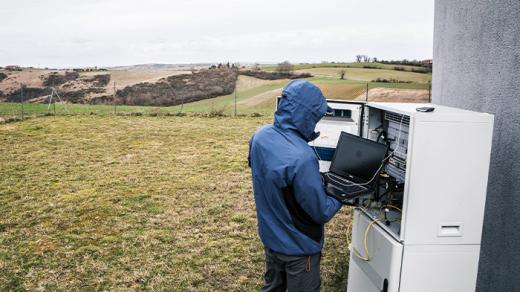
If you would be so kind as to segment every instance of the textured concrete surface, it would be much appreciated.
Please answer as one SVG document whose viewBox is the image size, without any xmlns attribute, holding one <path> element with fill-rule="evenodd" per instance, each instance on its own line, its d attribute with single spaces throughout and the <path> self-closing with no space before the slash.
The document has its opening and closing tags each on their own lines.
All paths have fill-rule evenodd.
<svg viewBox="0 0 520 292">
<path fill-rule="evenodd" d="M 433 88 L 433 102 L 446 105 L 495 114 L 495 126 L 492 157 L 486 205 L 484 227 L 477 285 L 477 291 L 520 291 L 520 0 L 496 0 L 492 1 L 476 0 L 435 0 L 435 14 Z"/>
</svg>

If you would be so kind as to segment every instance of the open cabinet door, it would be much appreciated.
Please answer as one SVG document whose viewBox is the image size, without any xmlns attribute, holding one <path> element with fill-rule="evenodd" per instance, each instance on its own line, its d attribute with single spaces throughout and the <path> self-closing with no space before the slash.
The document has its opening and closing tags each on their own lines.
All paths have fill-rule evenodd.
<svg viewBox="0 0 520 292">
<path fill-rule="evenodd" d="M 320 162 L 320 171 L 324 172 L 328 171 L 340 134 L 342 131 L 359 136 L 362 132 L 363 121 L 364 103 L 362 102 L 335 100 L 327 100 L 328 104 L 333 110 L 333 112 L 324 117 L 316 126 L 316 131 L 320 132 L 320 136 L 315 140 L 310 142 L 309 145 L 314 148 Z"/>
</svg>

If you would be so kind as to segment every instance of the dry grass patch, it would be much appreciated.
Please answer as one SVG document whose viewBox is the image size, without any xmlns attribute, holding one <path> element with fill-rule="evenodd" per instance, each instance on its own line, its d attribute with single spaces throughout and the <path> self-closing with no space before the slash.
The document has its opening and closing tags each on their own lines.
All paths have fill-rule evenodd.
<svg viewBox="0 0 520 292">
<path fill-rule="evenodd" d="M 380 88 L 373 88 L 369 90 L 368 101 L 377 102 L 396 102 L 419 103 L 429 103 L 429 90 L 413 89 L 402 89 Z M 366 100 L 366 94 L 364 93 L 358 96 L 355 100 L 359 100 L 363 101 Z"/>
<path fill-rule="evenodd" d="M 339 73 L 342 69 L 346 71 L 345 78 L 349 80 L 368 81 L 369 82 L 378 78 L 389 79 L 396 79 L 402 81 L 409 81 L 417 83 L 424 83 L 431 82 L 432 76 L 431 74 L 427 74 L 404 71 L 400 71 L 380 69 L 354 68 L 313 68 L 311 69 L 305 69 L 295 71 L 297 72 L 307 72 L 317 76 L 325 76 L 335 78 L 339 78 Z"/>
<path fill-rule="evenodd" d="M 246 158 L 248 138 L 259 125 L 269 122 L 271 118 L 131 117 L 119 117 L 82 116 L 78 117 L 48 117 L 0 126 L 0 290 L 126 290 L 130 289 L 169 290 L 257 290 L 262 284 L 263 250 L 257 235 L 255 210 Z M 325 290 L 334 290 L 344 286 L 348 253 L 345 233 L 349 210 L 345 209 L 328 227 L 322 270 Z"/>
<path fill-rule="evenodd" d="M 366 92 L 366 84 L 337 83 L 324 83 L 316 82 L 316 84 L 322 91 L 325 96 L 330 99 L 338 99 L 351 100 Z"/>
<path fill-rule="evenodd" d="M 111 70 L 109 73 L 111 74 L 111 83 L 109 86 L 110 89 L 113 85 L 112 82 L 116 82 L 116 89 L 123 89 L 124 87 L 134 85 L 138 83 L 145 82 L 149 82 L 153 83 L 158 81 L 159 79 L 174 75 L 186 74 L 190 74 L 192 71 L 185 71 L 173 68 L 171 69 L 159 69 L 151 70 L 153 69 L 145 70 Z M 86 73 L 82 73 L 82 75 L 90 75 L 96 72 L 88 72 Z"/>
</svg>

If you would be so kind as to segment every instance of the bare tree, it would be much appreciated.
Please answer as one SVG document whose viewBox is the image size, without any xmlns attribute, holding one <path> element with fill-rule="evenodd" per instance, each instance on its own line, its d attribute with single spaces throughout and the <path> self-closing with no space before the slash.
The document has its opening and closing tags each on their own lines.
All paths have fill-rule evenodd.
<svg viewBox="0 0 520 292">
<path fill-rule="evenodd" d="M 366 55 L 363 55 L 363 62 L 370 62 L 370 57 Z"/>
<path fill-rule="evenodd" d="M 338 73 L 340 77 L 341 80 L 343 80 L 345 76 L 346 72 L 346 71 L 347 70 L 343 69 L 338 72 Z"/>
<path fill-rule="evenodd" d="M 278 72 L 284 74 L 289 74 L 293 73 L 294 69 L 294 65 L 292 65 L 289 61 L 285 61 L 283 62 L 278 64 L 276 70 Z"/>
<path fill-rule="evenodd" d="M 240 69 L 240 63 L 236 62 L 238 63 L 234 63 L 231 65 L 231 69 L 237 71 Z"/>
<path fill-rule="evenodd" d="M 359 64 L 360 63 L 363 57 L 363 55 L 356 55 L 356 60 Z"/>
</svg>

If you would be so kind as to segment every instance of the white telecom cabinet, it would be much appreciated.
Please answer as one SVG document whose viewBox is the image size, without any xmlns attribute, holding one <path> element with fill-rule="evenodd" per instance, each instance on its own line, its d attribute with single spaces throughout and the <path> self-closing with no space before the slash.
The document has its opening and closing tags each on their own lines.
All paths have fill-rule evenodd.
<svg viewBox="0 0 520 292">
<path fill-rule="evenodd" d="M 491 148 L 493 125 L 493 115 L 429 104 L 393 103 L 350 103 L 342 101 L 328 101 L 335 112 L 321 120 L 316 129 L 322 133 L 317 140 L 310 143 L 318 152 L 321 171 L 326 171 L 340 132 L 345 131 L 389 145 L 390 152 L 395 151 L 384 168 L 378 196 L 373 195 L 353 201 L 354 212 L 347 292 L 475 292 Z M 427 113 L 415 111 L 420 106 L 434 106 L 435 111 Z"/>
</svg>

